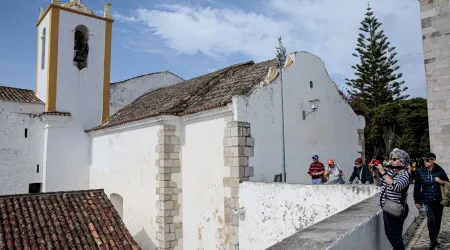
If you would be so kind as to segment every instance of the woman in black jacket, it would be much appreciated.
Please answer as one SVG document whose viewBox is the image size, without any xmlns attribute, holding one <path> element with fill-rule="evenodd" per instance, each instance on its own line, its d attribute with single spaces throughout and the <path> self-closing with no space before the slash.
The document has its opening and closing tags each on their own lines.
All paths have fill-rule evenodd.
<svg viewBox="0 0 450 250">
<path fill-rule="evenodd" d="M 426 210 L 427 218 L 427 224 L 429 232 L 430 242 L 430 249 L 434 249 L 439 246 L 437 239 L 439 235 L 442 216 L 443 214 L 443 206 L 441 203 L 442 197 L 440 185 L 443 185 L 443 180 L 450 181 L 446 173 L 439 165 L 435 163 L 436 157 L 434 153 L 429 152 L 423 156 L 425 166 L 417 169 L 417 173 L 415 181 L 414 192 L 414 198 L 417 209 L 424 205 Z"/>
<path fill-rule="evenodd" d="M 367 166 L 363 164 L 363 162 L 362 158 L 357 158 L 355 161 L 355 166 L 351 176 L 350 177 L 348 184 L 352 184 L 355 178 L 359 178 L 358 179 L 361 183 L 362 184 L 366 184 L 366 182 L 373 183 L 373 179 L 371 174 Z"/>
</svg>

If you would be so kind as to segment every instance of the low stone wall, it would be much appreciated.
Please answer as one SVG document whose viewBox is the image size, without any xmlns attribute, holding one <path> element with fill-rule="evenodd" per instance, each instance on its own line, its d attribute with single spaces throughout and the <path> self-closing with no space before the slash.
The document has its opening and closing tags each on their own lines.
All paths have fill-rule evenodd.
<svg viewBox="0 0 450 250">
<path fill-rule="evenodd" d="M 239 205 L 241 212 L 239 224 L 239 249 L 264 249 L 290 236 L 299 231 L 327 218 L 334 218 L 335 214 L 364 200 L 375 195 L 379 192 L 377 187 L 372 185 L 306 185 L 296 184 L 274 183 L 242 182 L 239 187 Z M 323 237 L 322 233 L 318 233 L 318 236 Z"/>
<path fill-rule="evenodd" d="M 323 249 L 332 250 L 357 250 L 364 246 L 364 250 L 369 250 L 390 249 L 392 248 L 385 235 L 384 230 L 382 211 L 378 205 L 380 194 L 374 196 L 346 209 L 343 211 L 298 232 L 269 248 L 271 250 L 315 249 L 319 250 Z M 410 211 L 404 225 L 404 233 L 418 215 L 418 210 L 415 208 L 413 198 L 413 186 L 411 185 L 409 190 L 408 199 L 408 203 Z"/>
</svg>

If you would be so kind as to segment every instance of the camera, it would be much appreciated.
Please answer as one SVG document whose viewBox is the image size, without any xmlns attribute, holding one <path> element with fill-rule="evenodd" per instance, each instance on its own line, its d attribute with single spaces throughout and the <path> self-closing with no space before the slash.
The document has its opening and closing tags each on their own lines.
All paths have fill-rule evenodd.
<svg viewBox="0 0 450 250">
<path fill-rule="evenodd" d="M 375 170 L 377 170 L 377 165 L 373 165 L 372 168 L 373 172 Z"/>
</svg>

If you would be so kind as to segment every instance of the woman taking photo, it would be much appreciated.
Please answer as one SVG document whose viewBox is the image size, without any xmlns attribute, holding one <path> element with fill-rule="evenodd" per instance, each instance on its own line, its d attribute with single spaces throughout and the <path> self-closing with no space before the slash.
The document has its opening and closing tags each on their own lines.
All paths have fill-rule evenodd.
<svg viewBox="0 0 450 250">
<path fill-rule="evenodd" d="M 385 233 L 394 250 L 405 250 L 402 234 L 404 222 L 408 214 L 409 210 L 406 200 L 409 186 L 409 174 L 406 169 L 410 162 L 410 157 L 405 151 L 398 149 L 394 149 L 390 155 L 390 161 L 387 165 L 387 172 L 380 163 L 376 166 L 381 176 L 381 180 L 380 188 L 381 192 L 380 201 L 380 205 L 383 210 L 383 217 Z"/>
</svg>

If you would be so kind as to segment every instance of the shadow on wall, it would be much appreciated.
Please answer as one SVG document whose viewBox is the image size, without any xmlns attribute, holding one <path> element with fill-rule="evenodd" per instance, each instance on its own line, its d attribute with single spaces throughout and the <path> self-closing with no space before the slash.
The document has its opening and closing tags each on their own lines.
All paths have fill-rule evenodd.
<svg viewBox="0 0 450 250">
<path fill-rule="evenodd" d="M 156 248 L 156 246 L 148 235 L 144 228 L 142 228 L 142 230 L 133 236 L 134 239 L 138 244 L 141 249 L 150 250 L 155 250 Z"/>
</svg>

